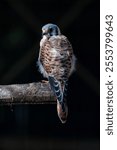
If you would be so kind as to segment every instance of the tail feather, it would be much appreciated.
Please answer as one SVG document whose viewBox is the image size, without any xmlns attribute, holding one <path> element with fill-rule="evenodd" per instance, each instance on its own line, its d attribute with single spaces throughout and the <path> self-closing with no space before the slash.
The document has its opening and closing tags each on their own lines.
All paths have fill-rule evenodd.
<svg viewBox="0 0 117 150">
<path fill-rule="evenodd" d="M 51 89 L 52 89 L 59 102 L 62 103 L 63 99 L 63 95 L 60 85 L 60 84 L 57 80 L 56 81 L 54 77 L 49 76 L 48 78 L 49 80 L 50 86 L 51 84 Z"/>
<path fill-rule="evenodd" d="M 68 110 L 66 98 L 67 94 L 67 88 L 68 84 L 67 81 L 65 81 L 63 87 L 61 85 L 59 81 L 58 81 L 53 77 L 49 76 L 48 78 L 51 88 L 53 91 L 57 99 L 57 110 L 58 116 L 63 124 L 64 123 L 65 123 L 67 119 L 68 114 Z"/>
<path fill-rule="evenodd" d="M 63 94 L 63 99 L 65 102 L 67 95 L 68 83 L 68 81 L 65 81 L 64 85 Z"/>
<path fill-rule="evenodd" d="M 57 113 L 58 113 L 58 116 L 62 123 L 66 123 L 67 120 L 67 116 L 68 116 L 68 106 L 67 106 L 67 103 L 63 103 L 63 105 L 60 104 L 59 101 L 57 101 Z M 65 110 L 63 111 L 63 109 Z M 64 105 L 64 106 L 63 106 Z M 62 108 L 63 107 L 63 108 Z"/>
</svg>

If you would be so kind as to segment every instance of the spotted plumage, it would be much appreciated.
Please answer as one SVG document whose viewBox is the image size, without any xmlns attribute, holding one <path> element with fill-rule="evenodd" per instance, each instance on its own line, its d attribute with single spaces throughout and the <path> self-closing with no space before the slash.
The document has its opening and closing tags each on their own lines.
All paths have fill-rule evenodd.
<svg viewBox="0 0 117 150">
<path fill-rule="evenodd" d="M 68 80 L 70 76 L 75 68 L 75 56 L 74 56 L 72 47 L 66 36 L 62 35 L 59 28 L 56 25 L 52 24 L 48 24 L 42 27 L 42 35 L 43 37 L 41 41 L 40 42 L 40 49 L 39 56 L 38 60 L 39 70 L 43 75 L 45 77 L 49 80 L 50 85 L 57 99 L 57 109 L 58 115 L 62 123 L 65 123 L 67 119 L 68 112 L 67 99 L 66 101 L 67 92 Z"/>
</svg>

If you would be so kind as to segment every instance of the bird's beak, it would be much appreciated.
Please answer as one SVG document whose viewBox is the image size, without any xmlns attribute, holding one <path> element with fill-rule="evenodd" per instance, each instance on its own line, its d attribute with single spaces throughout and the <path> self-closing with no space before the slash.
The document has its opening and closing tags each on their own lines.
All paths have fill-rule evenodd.
<svg viewBox="0 0 117 150">
<path fill-rule="evenodd" d="M 42 36 L 45 35 L 47 35 L 47 30 L 42 30 Z"/>
</svg>

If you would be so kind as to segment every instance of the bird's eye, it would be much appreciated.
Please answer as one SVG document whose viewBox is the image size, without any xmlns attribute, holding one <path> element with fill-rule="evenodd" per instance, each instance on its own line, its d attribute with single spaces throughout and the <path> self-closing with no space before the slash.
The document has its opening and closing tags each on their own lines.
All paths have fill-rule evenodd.
<svg viewBox="0 0 117 150">
<path fill-rule="evenodd" d="M 49 28 L 49 31 L 52 32 L 54 30 L 51 28 Z"/>
</svg>

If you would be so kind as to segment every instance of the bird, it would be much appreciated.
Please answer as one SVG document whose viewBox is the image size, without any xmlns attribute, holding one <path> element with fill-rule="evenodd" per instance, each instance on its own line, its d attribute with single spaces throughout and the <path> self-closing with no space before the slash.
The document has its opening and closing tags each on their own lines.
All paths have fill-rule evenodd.
<svg viewBox="0 0 117 150">
<path fill-rule="evenodd" d="M 73 49 L 71 44 L 66 36 L 61 33 L 60 29 L 57 25 L 52 23 L 48 23 L 42 27 L 42 38 L 40 41 L 40 47 L 38 60 L 37 62 L 40 73 L 44 75 L 42 76 L 48 79 L 51 89 L 53 92 L 56 98 L 57 102 L 57 113 L 61 123 L 66 123 L 68 115 L 68 109 L 67 96 L 68 82 L 69 78 L 74 71 L 75 69 L 76 58 L 73 52 Z"/>
</svg>

